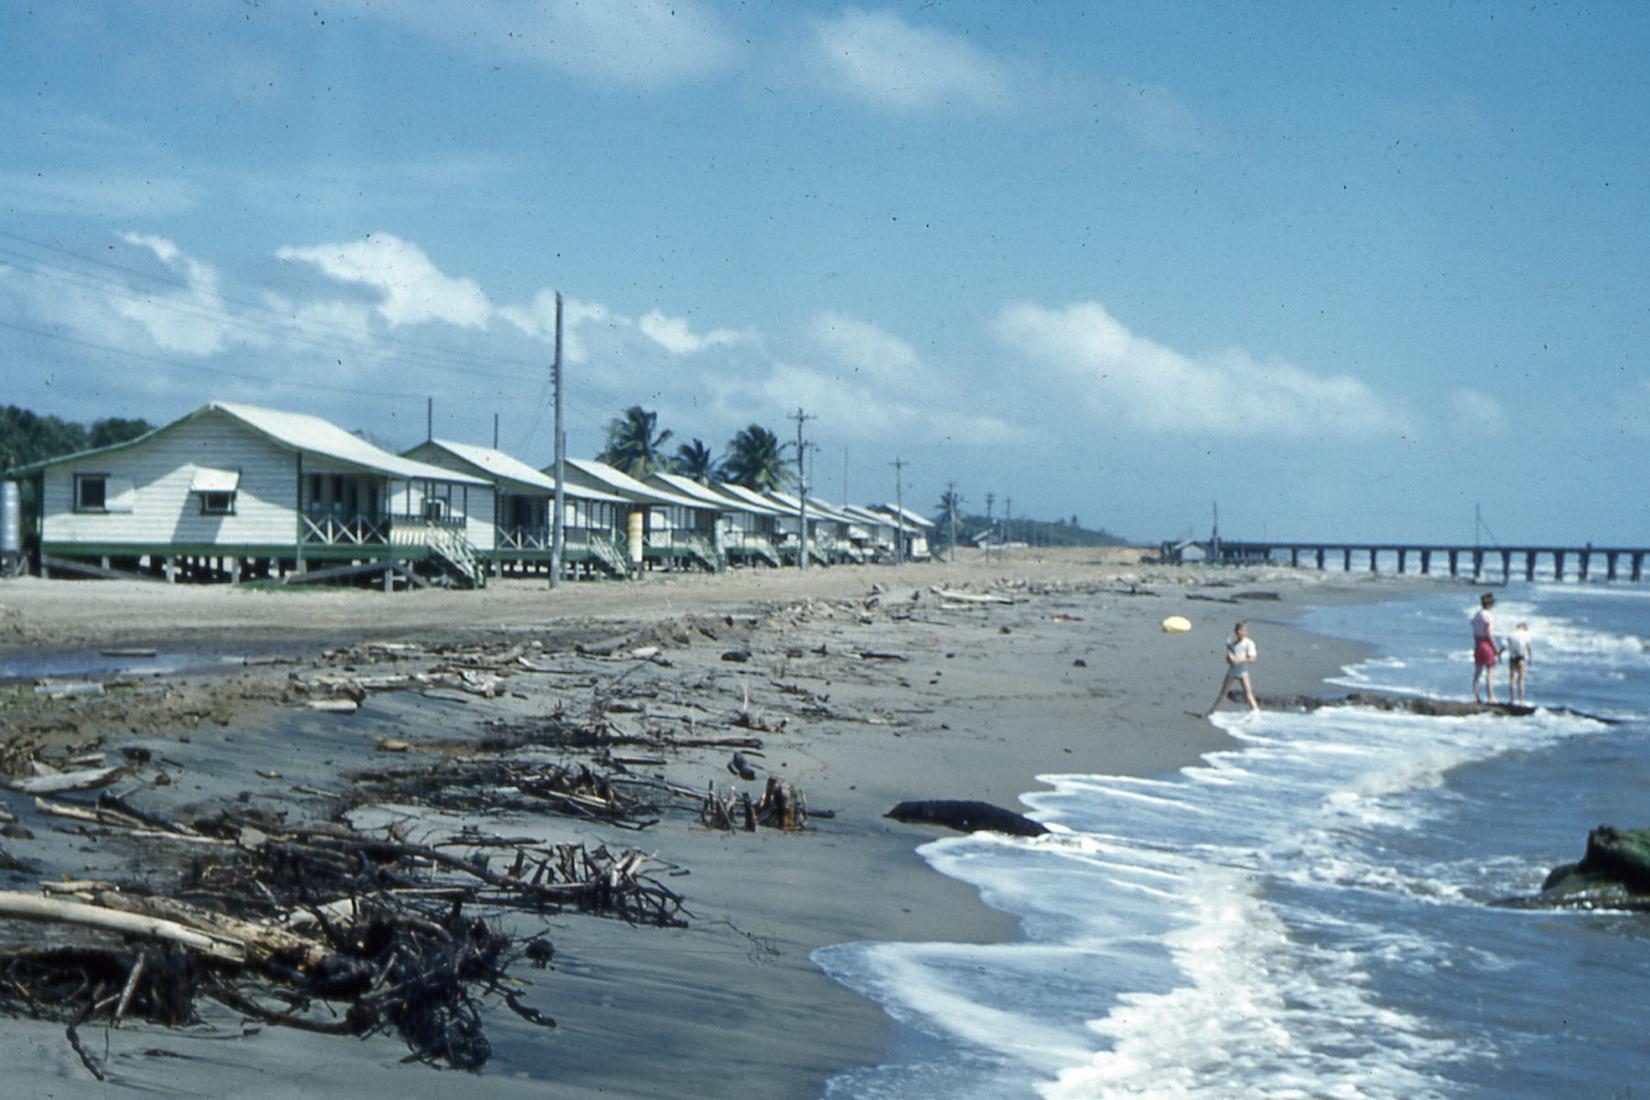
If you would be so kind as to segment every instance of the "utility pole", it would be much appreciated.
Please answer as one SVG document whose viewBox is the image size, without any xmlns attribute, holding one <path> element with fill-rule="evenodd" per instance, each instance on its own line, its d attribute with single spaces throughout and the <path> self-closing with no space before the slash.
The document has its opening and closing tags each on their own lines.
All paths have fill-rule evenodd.
<svg viewBox="0 0 1650 1100">
<path fill-rule="evenodd" d="M 493 441 L 492 445 L 494 450 L 497 450 L 499 445 L 499 414 L 495 412 L 493 416 Z"/>
<path fill-rule="evenodd" d="M 1005 555 L 1008 542 L 1012 534 L 1012 497 L 1006 497 L 1005 505 L 1004 537 L 1002 541 L 1002 548 L 1000 556 Z"/>
<path fill-rule="evenodd" d="M 988 492 L 985 496 L 987 511 L 987 526 L 985 534 L 985 556 L 990 559 L 995 533 L 993 514 L 993 509 L 995 497 L 994 493 Z"/>
<path fill-rule="evenodd" d="M 906 530 L 907 521 L 903 507 L 902 484 L 902 467 L 908 463 L 897 457 L 890 463 L 896 470 L 896 505 L 898 516 L 898 522 L 896 526 L 896 542 L 897 552 L 896 565 L 903 563 L 906 558 L 907 547 Z"/>
<path fill-rule="evenodd" d="M 807 525 L 807 497 L 808 487 L 806 479 L 805 459 L 806 447 L 803 434 L 806 421 L 818 418 L 807 413 L 799 406 L 796 412 L 788 417 L 797 421 L 797 457 L 799 489 L 799 569 L 808 569 L 809 543 Z"/>
<path fill-rule="evenodd" d="M 843 482 L 842 495 L 841 499 L 845 507 L 849 501 L 848 489 L 849 467 L 849 453 L 848 448 L 844 445 Z"/>
<path fill-rule="evenodd" d="M 428 442 L 433 440 L 433 396 L 427 398 L 427 427 L 426 440 Z"/>
<path fill-rule="evenodd" d="M 950 560 L 954 565 L 956 553 L 958 512 L 960 508 L 960 499 L 955 492 L 955 481 L 948 481 L 947 485 L 949 522 L 950 522 Z"/>
<path fill-rule="evenodd" d="M 558 290 L 555 299 L 554 354 L 551 373 L 554 397 L 554 448 L 555 488 L 553 502 L 551 567 L 550 588 L 558 588 L 563 568 L 564 548 L 565 498 L 564 494 L 565 472 L 565 436 L 563 428 L 562 313 L 562 294 Z"/>
</svg>

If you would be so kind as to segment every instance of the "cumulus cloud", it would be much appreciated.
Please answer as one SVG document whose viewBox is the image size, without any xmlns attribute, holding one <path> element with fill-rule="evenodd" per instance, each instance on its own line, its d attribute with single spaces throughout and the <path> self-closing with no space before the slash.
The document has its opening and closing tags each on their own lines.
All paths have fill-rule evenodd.
<svg viewBox="0 0 1650 1100">
<path fill-rule="evenodd" d="M 756 400 L 775 410 L 789 410 L 799 405 L 818 416 L 835 437 L 878 440 L 1000 442 L 1020 437 L 1020 429 L 1008 421 L 968 409 L 962 397 L 950 406 L 941 396 L 958 392 L 956 387 L 943 384 L 942 372 L 930 365 L 906 342 L 867 321 L 830 311 L 818 314 L 807 327 L 807 342 L 796 348 L 808 362 L 785 359 L 763 364 L 755 382 L 745 390 L 744 401 Z"/>
<path fill-rule="evenodd" d="M 899 112 L 919 112 L 953 105 L 996 110 L 1004 106 L 1010 92 L 1002 64 L 966 39 L 936 28 L 911 25 L 892 11 L 877 12 L 849 9 L 836 18 L 815 23 L 811 47 L 818 78 L 830 88 L 879 108 Z"/>
<path fill-rule="evenodd" d="M 216 269 L 183 253 L 171 239 L 125 232 L 120 238 L 128 244 L 147 251 L 167 267 L 183 276 L 187 287 L 173 291 L 145 292 L 124 288 L 109 291 L 109 303 L 116 315 L 141 326 L 160 350 L 207 357 L 223 349 L 235 334 L 233 320 L 226 312 Z M 241 342 L 248 342 L 244 332 L 239 334 Z"/>
<path fill-rule="evenodd" d="M 702 334 L 694 333 L 687 318 L 668 316 L 656 309 L 645 314 L 636 323 L 642 333 L 669 352 L 678 355 L 692 354 L 708 348 L 732 346 L 752 338 L 750 333 L 723 328 L 714 329 Z"/>
<path fill-rule="evenodd" d="M 1064 401 L 1087 409 L 1091 416 L 1151 431 L 1245 436 L 1332 437 L 1364 438 L 1410 430 L 1406 415 L 1353 376 L 1315 374 L 1286 361 L 1258 359 L 1240 348 L 1193 356 L 1134 334 L 1097 303 L 1078 303 L 1059 310 L 1023 303 L 1004 308 L 995 323 L 995 335 L 1004 346 L 1050 374 Z"/>
<path fill-rule="evenodd" d="M 281 247 L 276 254 L 279 259 L 310 263 L 335 280 L 371 288 L 383 295 L 377 310 L 391 326 L 440 321 L 466 328 L 480 328 L 486 325 L 494 309 L 474 279 L 447 277 L 418 246 L 388 234 L 374 234 L 359 242 L 301 247 Z"/>
<path fill-rule="evenodd" d="M 367 10 L 396 19 L 448 45 L 461 44 L 487 57 L 513 56 L 549 66 L 594 84 L 654 89 L 701 79 L 725 69 L 736 55 L 736 40 L 713 11 L 695 0 L 603 0 L 581 3 L 523 4 L 502 0 L 470 0 L 463 4 L 437 4 L 416 0 L 390 0 Z"/>
<path fill-rule="evenodd" d="M 586 328 L 603 328 L 613 331 L 633 329 L 635 325 L 630 319 L 617 315 L 603 304 L 583 301 L 564 296 L 562 309 L 563 355 L 567 362 L 577 364 L 587 362 L 590 356 Z M 545 289 L 538 292 L 530 303 L 524 306 L 504 306 L 497 311 L 498 315 L 531 337 L 547 342 L 554 341 L 555 323 L 555 291 Z"/>
</svg>

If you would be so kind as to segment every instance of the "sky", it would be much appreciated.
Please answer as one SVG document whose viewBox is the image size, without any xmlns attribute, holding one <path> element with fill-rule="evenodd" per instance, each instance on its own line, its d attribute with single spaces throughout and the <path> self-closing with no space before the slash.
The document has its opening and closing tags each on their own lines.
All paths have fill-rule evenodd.
<svg viewBox="0 0 1650 1100">
<path fill-rule="evenodd" d="M 924 2 L 854 5 L 652 0 L 53 3 L 10 0 L 0 12 L 0 402 L 81 421 L 116 415 L 167 423 L 216 398 L 316 414 L 399 451 L 435 436 L 491 445 L 543 466 L 553 455 L 550 383 L 556 292 L 562 293 L 568 454 L 594 456 L 611 417 L 641 403 L 680 444 L 699 438 L 716 451 L 752 422 L 794 442 L 801 410 L 818 496 L 934 509 L 952 484 L 969 512 L 1071 519 L 1143 542 L 1209 533 L 1217 507 L 1223 537 L 1649 545 L 1650 369 L 1650 7 L 1641 4 Z"/>
</svg>

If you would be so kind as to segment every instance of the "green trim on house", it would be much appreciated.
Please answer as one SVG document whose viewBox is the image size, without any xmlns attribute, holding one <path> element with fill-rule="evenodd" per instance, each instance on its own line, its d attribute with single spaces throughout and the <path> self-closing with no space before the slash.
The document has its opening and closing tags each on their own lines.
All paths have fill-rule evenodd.
<svg viewBox="0 0 1650 1100">
<path fill-rule="evenodd" d="M 302 559 L 308 561 L 373 560 L 424 561 L 431 557 L 430 547 L 420 544 L 375 544 L 342 546 L 310 543 L 261 545 L 227 544 L 43 542 L 40 551 L 49 556 L 71 559 L 75 558 L 198 557 Z"/>
</svg>

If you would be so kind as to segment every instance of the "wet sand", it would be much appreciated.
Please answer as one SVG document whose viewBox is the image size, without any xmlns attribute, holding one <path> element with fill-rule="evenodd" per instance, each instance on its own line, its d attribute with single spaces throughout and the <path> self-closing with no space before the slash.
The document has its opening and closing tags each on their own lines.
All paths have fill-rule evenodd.
<svg viewBox="0 0 1650 1100">
<path fill-rule="evenodd" d="M 0 659 L 130 645 L 201 654 L 290 653 L 302 663 L 170 675 L 153 707 L 134 702 L 159 682 L 48 704 L 14 687 L 4 715 L 6 744 L 44 753 L 140 741 L 171 760 L 164 790 L 142 771 L 125 788 L 160 809 L 239 796 L 291 800 L 372 759 L 382 738 L 465 740 L 509 722 L 631 691 L 643 703 L 627 721 L 658 724 L 683 699 L 725 734 L 740 712 L 783 730 L 762 733 L 757 784 L 729 775 L 727 749 L 682 749 L 656 770 L 682 786 L 758 789 L 769 773 L 797 786 L 820 815 L 806 833 L 712 831 L 680 813 L 639 834 L 565 818 L 492 820 L 489 825 L 654 852 L 694 916 L 688 929 L 635 928 L 588 916 L 553 917 L 554 967 L 525 973 L 531 1003 L 559 1020 L 556 1031 L 536 1031 L 502 1010 L 488 1017 L 496 1056 L 482 1073 L 489 1096 L 701 1096 L 736 1090 L 774 1097 L 816 1097 L 834 1072 L 882 1059 L 892 1032 L 880 1010 L 827 979 L 808 958 L 815 947 L 861 939 L 995 941 L 1016 935 L 1013 920 L 984 906 L 972 890 L 931 871 L 915 849 L 944 830 L 898 823 L 881 816 L 904 799 L 973 798 L 1012 808 L 1042 773 L 1154 774 L 1191 764 L 1226 741 L 1202 716 L 1219 685 L 1222 647 L 1233 620 L 1248 619 L 1261 652 L 1253 677 L 1261 694 L 1314 693 L 1358 651 L 1283 624 L 1306 605 L 1394 593 L 1390 581 L 1273 569 L 1159 569 L 1091 550 L 917 566 L 649 578 L 640 583 L 562 587 L 508 581 L 478 593 L 263 592 L 116 583 L 22 581 L 0 584 Z M 222 1014 L 208 1028 L 184 1032 L 131 1024 L 106 1039 L 114 1082 L 189 1096 L 447 1095 L 458 1083 L 448 1074 L 399 1062 L 406 1049 L 392 1037 L 359 1043 L 264 1029 L 243 1039 L 239 1022 Z M 572 659 L 576 644 L 614 651 L 578 677 L 511 676 L 499 697 L 464 702 L 407 692 L 370 694 L 355 715 L 307 713 L 295 684 L 337 664 L 319 658 L 321 648 L 364 639 L 468 640 Z M 108 1095 L 79 1065 L 56 1025 L 14 1021 L 0 1045 L 37 1096 Z M 14 854 L 47 862 L 100 860 L 59 842 L 7 842 Z M 1192 633 L 1165 635 L 1158 625 L 1169 614 L 1192 619 Z M 935 589 L 990 595 L 1013 602 L 948 601 Z M 29 820 L 28 799 L 0 792 L 0 804 Z"/>
</svg>

